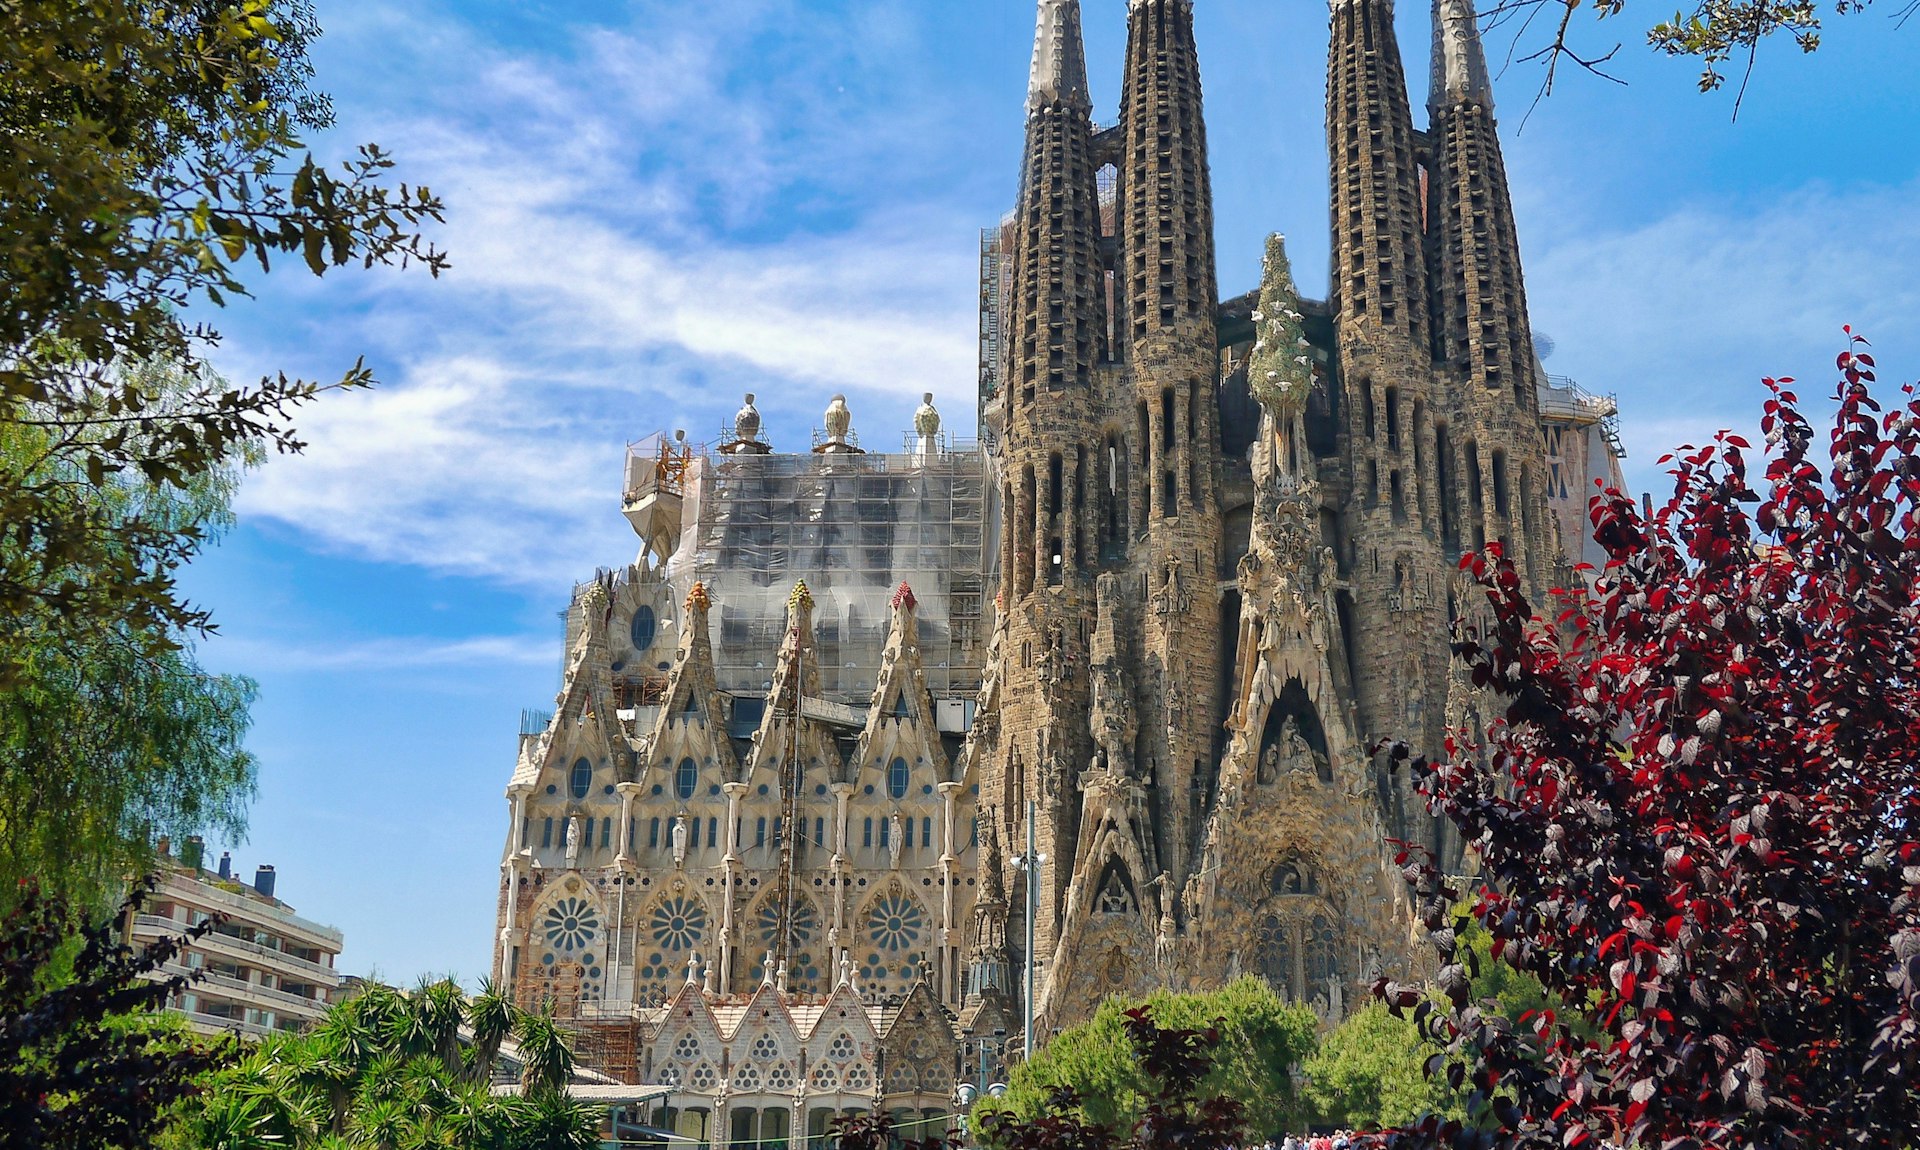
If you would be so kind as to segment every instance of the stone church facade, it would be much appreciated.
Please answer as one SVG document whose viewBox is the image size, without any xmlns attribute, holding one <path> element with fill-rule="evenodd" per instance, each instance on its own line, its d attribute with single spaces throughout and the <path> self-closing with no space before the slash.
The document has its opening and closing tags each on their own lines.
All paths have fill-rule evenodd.
<svg viewBox="0 0 1920 1150">
<path fill-rule="evenodd" d="M 1120 122 L 1101 128 L 1092 118 L 1078 0 L 1040 0 L 1018 203 L 986 243 L 980 443 L 945 436 L 930 396 L 898 451 L 863 450 L 839 396 L 808 451 L 777 452 L 751 400 L 711 448 L 657 436 L 632 450 L 622 508 L 644 543 L 637 562 L 579 587 L 568 614 L 567 669 L 555 712 L 524 722 L 500 890 L 496 976 L 526 1003 L 553 1004 L 631 1076 L 662 1063 L 658 1022 L 699 983 L 705 1010 L 775 996 L 789 1014 L 839 1000 L 882 1010 L 932 1002 L 972 1033 L 1019 1033 L 1028 966 L 1038 1034 L 1085 1019 L 1104 997 L 1257 976 L 1334 1022 L 1409 955 L 1410 914 L 1388 840 L 1415 842 L 1454 862 L 1462 852 L 1367 750 L 1385 735 L 1429 745 L 1489 713 L 1449 661 L 1449 625 L 1474 610 L 1456 575 L 1461 553 L 1498 542 L 1535 598 L 1573 578 L 1581 510 L 1595 478 L 1619 480 L 1611 405 L 1546 376 L 1535 351 L 1488 79 L 1471 0 L 1435 0 L 1432 96 L 1425 128 L 1415 127 L 1388 0 L 1332 0 L 1328 95 L 1333 281 L 1325 303 L 1301 298 L 1277 236 L 1258 292 L 1221 302 L 1215 282 L 1209 158 L 1191 0 L 1132 0 Z M 796 1047 L 790 1126 L 805 1129 L 806 1057 Z M 869 1074 L 874 1105 L 892 1105 L 884 1074 Z M 715 1064 L 711 1094 L 723 1110 L 727 1066 Z M 900 1106 L 927 1107 L 920 1076 Z"/>
</svg>

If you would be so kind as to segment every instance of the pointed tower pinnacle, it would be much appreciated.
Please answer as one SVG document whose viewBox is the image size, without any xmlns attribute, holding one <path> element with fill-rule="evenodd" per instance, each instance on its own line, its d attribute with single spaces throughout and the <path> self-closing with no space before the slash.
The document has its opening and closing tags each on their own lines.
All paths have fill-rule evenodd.
<svg viewBox="0 0 1920 1150">
<path fill-rule="evenodd" d="M 1463 103 L 1477 103 L 1489 111 L 1493 108 L 1491 81 L 1473 0 L 1434 0 L 1432 74 L 1428 108 L 1436 113 L 1442 108 Z"/>
<path fill-rule="evenodd" d="M 1030 81 L 1028 108 L 1029 115 L 1042 107 L 1061 106 L 1090 111 L 1092 107 L 1088 82 L 1079 0 L 1039 0 L 1034 53 Z"/>
</svg>

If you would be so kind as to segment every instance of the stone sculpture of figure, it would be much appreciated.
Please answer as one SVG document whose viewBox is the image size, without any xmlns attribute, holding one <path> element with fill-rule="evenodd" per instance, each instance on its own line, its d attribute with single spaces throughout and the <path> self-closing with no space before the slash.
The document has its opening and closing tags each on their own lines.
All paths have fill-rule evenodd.
<svg viewBox="0 0 1920 1150">
<path fill-rule="evenodd" d="M 923 394 L 923 402 L 916 412 L 914 418 L 914 428 L 921 437 L 933 437 L 939 433 L 942 421 L 939 413 L 933 403 L 934 396 L 932 392 Z"/>
<path fill-rule="evenodd" d="M 576 817 L 568 820 L 565 841 L 565 858 L 569 865 L 577 863 L 579 856 L 581 844 L 580 818 Z"/>
<path fill-rule="evenodd" d="M 1328 975 L 1328 993 L 1329 1021 L 1337 1024 L 1344 1016 L 1343 990 L 1338 973 Z"/>
<path fill-rule="evenodd" d="M 755 405 L 756 396 L 749 392 L 745 397 L 745 403 L 735 417 L 735 428 L 737 440 L 744 443 L 757 441 L 763 426 L 762 416 Z"/>
<path fill-rule="evenodd" d="M 1281 749 L 1277 743 L 1268 747 L 1262 755 L 1259 762 L 1257 778 L 1258 783 L 1265 785 L 1274 783 L 1278 780 L 1281 768 Z"/>
<path fill-rule="evenodd" d="M 844 395 L 833 395 L 824 417 L 828 441 L 834 443 L 845 443 L 851 428 L 851 414 Z"/>
<path fill-rule="evenodd" d="M 688 836 L 685 816 L 675 818 L 673 823 L 670 836 L 674 861 L 677 866 L 684 865 L 688 847 Z"/>
<path fill-rule="evenodd" d="M 1170 975 L 1175 959 L 1175 940 L 1176 924 L 1171 912 L 1163 912 L 1155 939 L 1155 960 L 1163 979 Z"/>
<path fill-rule="evenodd" d="M 889 845 L 890 866 L 894 869 L 898 869 L 900 864 L 901 852 L 903 848 L 903 826 L 901 816 L 896 812 L 890 816 L 889 823 L 890 830 Z"/>
<path fill-rule="evenodd" d="M 1131 912 L 1132 907 L 1131 900 L 1117 871 L 1111 877 L 1099 896 L 1099 912 L 1106 915 L 1124 915 Z"/>
</svg>

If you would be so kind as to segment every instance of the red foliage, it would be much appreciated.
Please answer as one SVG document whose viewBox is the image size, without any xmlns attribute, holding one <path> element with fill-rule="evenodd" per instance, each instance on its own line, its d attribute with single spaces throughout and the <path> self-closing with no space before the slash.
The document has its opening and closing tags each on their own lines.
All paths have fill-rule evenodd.
<svg viewBox="0 0 1920 1150">
<path fill-rule="evenodd" d="M 1749 489 L 1746 442 L 1729 434 L 1676 457 L 1674 498 L 1649 521 L 1626 496 L 1608 490 L 1590 503 L 1595 536 L 1611 556 L 1590 594 L 1560 593 L 1557 626 L 1539 625 L 1499 552 L 1467 561 L 1492 606 L 1487 633 L 1456 636 L 1475 683 L 1502 695 L 1507 708 L 1481 748 L 1450 739 L 1445 761 L 1411 764 L 1425 794 L 1480 855 L 1489 884 L 1471 911 L 1493 936 L 1495 956 L 1533 973 L 1583 1015 L 1598 1039 L 1581 1040 L 1568 1019 L 1545 1014 L 1516 1029 L 1472 1000 L 1450 910 L 1456 894 L 1425 861 L 1402 858 L 1445 968 L 1437 981 L 1449 1004 L 1433 1007 L 1418 988 L 1383 982 L 1375 990 L 1452 1050 L 1478 1110 L 1467 1126 L 1433 1119 L 1389 1137 L 1398 1146 L 1576 1147 L 1595 1139 L 1673 1150 L 1694 1146 L 1911 1148 L 1920 1119 L 1920 606 L 1920 401 L 1884 413 L 1870 394 L 1874 361 L 1857 349 L 1842 356 L 1828 467 L 1814 462 L 1815 431 L 1786 380 L 1768 381 L 1764 493 Z"/>
</svg>

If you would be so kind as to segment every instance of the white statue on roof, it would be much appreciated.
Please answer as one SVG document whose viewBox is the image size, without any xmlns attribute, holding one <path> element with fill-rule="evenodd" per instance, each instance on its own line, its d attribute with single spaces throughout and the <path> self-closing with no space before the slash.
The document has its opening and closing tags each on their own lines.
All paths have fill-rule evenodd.
<svg viewBox="0 0 1920 1150">
<path fill-rule="evenodd" d="M 836 394 L 832 398 L 824 417 L 826 431 L 829 442 L 839 444 L 847 441 L 851 428 L 851 414 L 844 395 Z"/>
<path fill-rule="evenodd" d="M 923 404 L 917 409 L 914 419 L 915 430 L 921 437 L 932 437 L 939 434 L 942 422 L 940 414 L 933 404 L 934 393 L 928 392 L 923 394 Z"/>
<path fill-rule="evenodd" d="M 735 416 L 735 430 L 737 440 L 741 442 L 753 442 L 758 440 L 763 426 L 763 418 L 755 405 L 756 397 L 753 393 L 746 393 L 744 405 Z"/>
</svg>

